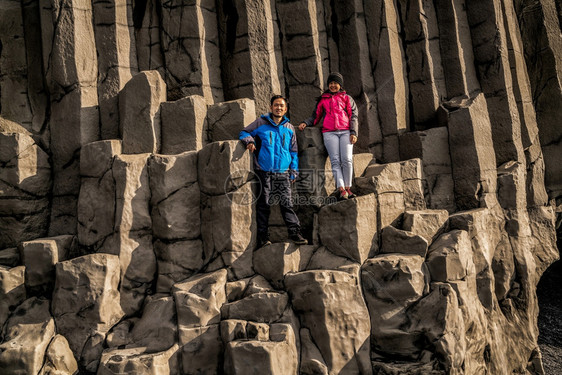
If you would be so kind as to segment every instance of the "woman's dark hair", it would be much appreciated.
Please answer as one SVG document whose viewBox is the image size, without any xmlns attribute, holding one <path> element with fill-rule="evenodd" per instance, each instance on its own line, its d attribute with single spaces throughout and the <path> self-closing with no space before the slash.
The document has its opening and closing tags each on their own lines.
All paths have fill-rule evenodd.
<svg viewBox="0 0 562 375">
<path fill-rule="evenodd" d="M 289 104 L 288 99 L 281 95 L 273 95 L 270 101 L 270 105 L 273 105 L 274 101 L 278 99 L 283 99 L 288 107 Z"/>
</svg>

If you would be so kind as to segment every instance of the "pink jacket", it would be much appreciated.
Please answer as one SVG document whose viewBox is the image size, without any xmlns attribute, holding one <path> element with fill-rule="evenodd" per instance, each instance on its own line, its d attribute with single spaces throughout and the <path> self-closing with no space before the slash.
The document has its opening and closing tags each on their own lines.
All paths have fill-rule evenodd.
<svg viewBox="0 0 562 375">
<path fill-rule="evenodd" d="M 345 130 L 349 130 L 351 134 L 357 135 L 357 125 L 358 121 L 357 108 L 353 99 L 344 91 L 340 91 L 334 94 L 327 92 L 323 93 L 318 103 L 312 117 L 304 121 L 308 126 L 318 124 L 324 115 L 323 127 L 322 131 L 327 132 Z"/>
</svg>

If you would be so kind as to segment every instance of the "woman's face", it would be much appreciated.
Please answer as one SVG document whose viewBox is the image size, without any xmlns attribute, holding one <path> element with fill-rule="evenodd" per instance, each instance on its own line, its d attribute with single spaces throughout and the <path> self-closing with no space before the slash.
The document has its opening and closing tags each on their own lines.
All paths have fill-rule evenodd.
<svg viewBox="0 0 562 375">
<path fill-rule="evenodd" d="M 330 82 L 328 87 L 330 92 L 334 93 L 339 91 L 341 88 L 340 84 L 337 83 L 333 81 Z"/>
</svg>

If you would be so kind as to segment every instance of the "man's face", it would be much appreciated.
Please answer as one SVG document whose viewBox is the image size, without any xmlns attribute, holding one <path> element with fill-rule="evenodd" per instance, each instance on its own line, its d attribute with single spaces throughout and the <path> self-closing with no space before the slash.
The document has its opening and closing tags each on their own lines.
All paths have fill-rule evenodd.
<svg viewBox="0 0 562 375">
<path fill-rule="evenodd" d="M 271 111 L 273 115 L 277 117 L 281 117 L 285 115 L 287 111 L 287 106 L 285 100 L 281 98 L 279 98 L 274 100 L 273 104 L 271 106 Z"/>
</svg>

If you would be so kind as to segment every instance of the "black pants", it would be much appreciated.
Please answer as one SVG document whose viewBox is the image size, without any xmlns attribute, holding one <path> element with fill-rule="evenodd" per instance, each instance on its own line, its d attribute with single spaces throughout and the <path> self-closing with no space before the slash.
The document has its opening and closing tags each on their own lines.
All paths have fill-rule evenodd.
<svg viewBox="0 0 562 375">
<path fill-rule="evenodd" d="M 288 229 L 290 235 L 300 232 L 300 223 L 298 218 L 294 211 L 291 196 L 291 184 L 288 173 L 274 173 L 257 170 L 256 173 L 260 181 L 260 194 L 257 201 L 257 225 L 258 235 L 263 235 L 268 233 L 268 227 L 270 212 L 270 207 L 275 204 L 279 204 L 283 218 Z"/>
</svg>

